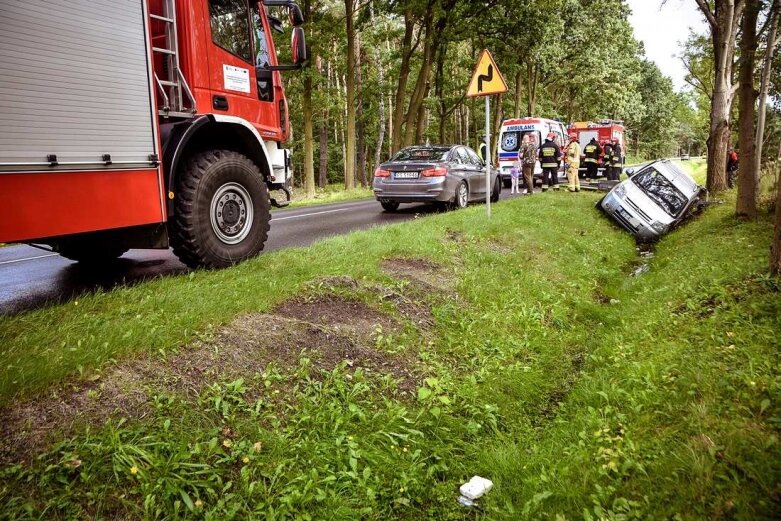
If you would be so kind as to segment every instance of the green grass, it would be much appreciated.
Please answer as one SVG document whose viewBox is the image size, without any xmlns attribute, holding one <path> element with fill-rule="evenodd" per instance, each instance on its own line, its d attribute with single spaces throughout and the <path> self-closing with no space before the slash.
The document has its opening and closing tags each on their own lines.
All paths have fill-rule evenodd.
<svg viewBox="0 0 781 521">
<path fill-rule="evenodd" d="M 701 186 L 705 186 L 706 181 L 707 163 L 705 159 L 701 158 L 697 158 L 687 161 L 682 161 L 676 160 L 674 163 L 691 175 L 696 182 Z"/>
<path fill-rule="evenodd" d="M 302 187 L 296 188 L 293 193 L 293 198 L 290 205 L 286 208 L 293 208 L 304 207 L 322 204 L 344 202 L 369 198 L 373 197 L 373 192 L 371 188 L 363 188 L 359 186 L 352 190 L 345 190 L 343 184 L 329 184 L 323 189 L 317 188 L 313 198 L 307 198 Z"/>
<path fill-rule="evenodd" d="M 770 232 L 769 216 L 750 224 L 732 218 L 733 197 L 660 241 L 647 274 L 630 276 L 639 261 L 632 240 L 592 208 L 598 195 L 562 193 L 500 202 L 487 222 L 483 206 L 322 241 L 313 247 L 272 253 L 228 270 L 165 278 L 0 320 L 0 403 L 11 405 L 61 382 L 89 381 L 116 362 L 145 355 L 164 361 L 198 338 L 215 338 L 214 332 L 241 313 L 264 311 L 293 296 L 327 291 L 307 282 L 324 275 L 351 275 L 363 288 L 338 290 L 396 314 L 371 288 L 378 283 L 404 293 L 411 288 L 379 270 L 383 258 L 422 257 L 436 261 L 458 296 L 428 295 L 436 325 L 432 332 L 417 332 L 409 322 L 403 332 L 375 336 L 377 350 L 407 355 L 426 378 L 411 397 L 399 392 L 396 382 L 343 365 L 321 374 L 305 359 L 291 366 L 270 365 L 258 378 L 217 380 L 194 396 L 143 388 L 153 406 L 144 420 L 114 420 L 61 439 L 29 463 L 0 469 L 0 519 L 59 518 L 348 519 L 577 519 L 771 519 L 779 513 L 781 390 L 778 353 L 781 324 L 781 282 L 765 275 Z M 476 513 L 458 506 L 455 489 L 476 473 L 496 483 Z"/>
</svg>

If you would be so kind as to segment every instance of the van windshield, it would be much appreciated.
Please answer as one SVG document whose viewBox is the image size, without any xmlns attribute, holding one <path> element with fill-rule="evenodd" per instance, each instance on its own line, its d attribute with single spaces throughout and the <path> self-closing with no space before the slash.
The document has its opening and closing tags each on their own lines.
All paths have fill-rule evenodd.
<svg viewBox="0 0 781 521">
<path fill-rule="evenodd" d="M 648 167 L 630 178 L 632 182 L 640 188 L 659 206 L 672 217 L 677 217 L 684 209 L 688 200 L 667 178 L 654 168 Z"/>
<path fill-rule="evenodd" d="M 534 143 L 535 147 L 538 147 L 540 143 L 540 131 L 527 130 L 525 131 L 506 131 L 502 134 L 501 145 L 502 150 L 506 152 L 517 152 L 520 148 L 522 141 L 524 135 L 530 135 L 530 140 Z"/>
</svg>

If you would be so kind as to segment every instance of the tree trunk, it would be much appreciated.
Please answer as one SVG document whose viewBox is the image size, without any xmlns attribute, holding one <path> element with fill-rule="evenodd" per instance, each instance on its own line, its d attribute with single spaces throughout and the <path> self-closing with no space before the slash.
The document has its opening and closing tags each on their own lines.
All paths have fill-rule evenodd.
<svg viewBox="0 0 781 521">
<path fill-rule="evenodd" d="M 781 276 L 781 178 L 776 178 L 776 190 L 775 213 L 773 239 L 772 241 L 770 253 L 770 270 L 772 275 Z"/>
<path fill-rule="evenodd" d="M 427 111 L 425 106 L 422 102 L 419 106 L 416 121 L 415 139 L 415 143 L 419 144 L 423 144 L 422 139 L 423 134 L 428 126 L 427 119 Z M 428 92 L 427 88 L 424 96 L 427 96 Z"/>
<path fill-rule="evenodd" d="M 346 98 L 346 113 L 345 160 L 345 190 L 351 190 L 355 188 L 356 123 L 355 86 L 355 39 L 354 16 L 354 0 L 345 0 L 346 31 L 347 41 L 346 74 L 345 80 Z"/>
<path fill-rule="evenodd" d="M 708 141 L 707 187 L 711 193 L 718 193 L 726 188 L 726 162 L 730 136 L 730 127 L 731 107 L 734 96 L 732 81 L 732 71 L 737 33 L 744 5 L 744 0 L 715 0 L 715 8 L 712 12 L 706 0 L 697 0 L 698 5 L 710 24 L 712 45 L 714 53 L 714 89 L 711 100 L 710 125 Z"/>
<path fill-rule="evenodd" d="M 520 118 L 521 113 L 522 91 L 522 79 L 523 75 L 520 67 L 516 73 L 515 80 L 515 86 L 514 109 L 514 118 Z"/>
<path fill-rule="evenodd" d="M 319 131 L 319 167 L 318 186 L 321 188 L 325 188 L 327 184 L 328 162 L 328 124 L 327 111 Z"/>
<path fill-rule="evenodd" d="M 435 76 L 435 94 L 438 100 L 437 109 L 439 132 L 439 143 L 446 143 L 446 122 L 448 115 L 445 104 L 444 95 L 444 67 L 445 57 L 447 49 L 446 44 L 441 47 L 437 57 L 436 64 L 437 64 Z"/>
<path fill-rule="evenodd" d="M 306 197 L 311 199 L 315 194 L 314 163 L 314 142 L 312 116 L 312 79 L 310 73 L 312 71 L 306 71 L 303 83 L 303 88 L 302 109 L 304 124 L 304 186 Z"/>
<path fill-rule="evenodd" d="M 761 174 L 762 156 L 767 107 L 767 100 L 770 81 L 770 75 L 772 71 L 772 62 L 776 46 L 781 42 L 779 35 L 778 27 L 781 15 L 781 2 L 774 0 L 769 15 L 771 21 L 767 38 L 767 43 L 764 60 L 759 98 L 759 104 L 757 124 L 755 140 L 755 165 L 758 175 Z"/>
<path fill-rule="evenodd" d="M 395 103 L 391 120 L 391 142 L 392 150 L 397 150 L 401 148 L 402 138 L 402 124 L 404 117 L 404 108 L 407 82 L 410 70 L 410 61 L 413 50 L 412 44 L 412 40 L 414 32 L 414 20 L 411 8 L 407 7 L 404 13 L 404 20 L 405 30 L 401 46 L 401 62 L 399 72 L 399 76 L 396 88 Z"/>
<path fill-rule="evenodd" d="M 365 140 L 365 129 L 362 84 L 362 74 L 363 60 L 361 50 L 361 35 L 358 31 L 355 40 L 356 70 L 355 76 L 357 97 L 356 128 L 357 142 L 356 142 L 358 158 L 357 163 L 357 176 L 360 183 L 363 188 L 367 187 L 366 165 L 367 159 Z"/>
<path fill-rule="evenodd" d="M 755 56 L 758 45 L 757 32 L 757 21 L 760 9 L 760 0 L 746 0 L 746 6 L 742 20 L 742 33 L 740 45 L 741 59 L 739 74 L 739 148 L 741 157 L 736 212 L 738 216 L 754 219 L 757 215 L 757 173 L 754 150 L 755 144 L 755 109 L 756 95 L 754 87 L 754 72 Z"/>
<path fill-rule="evenodd" d="M 379 89 L 380 92 L 378 106 L 378 136 L 374 156 L 374 168 L 378 168 L 381 163 L 381 159 L 384 142 L 386 126 L 386 118 L 384 98 L 384 68 L 381 55 L 379 48 L 374 47 L 374 61 L 377 68 Z M 372 24 L 373 26 L 375 21 L 373 4 L 370 4 L 370 9 Z M 390 44 L 386 40 L 386 45 Z"/>
<path fill-rule="evenodd" d="M 527 116 L 532 117 L 534 114 L 536 107 L 536 97 L 538 81 L 538 69 L 531 61 L 527 61 Z"/>
<path fill-rule="evenodd" d="M 304 189 L 306 198 L 312 198 L 315 194 L 314 163 L 313 109 L 312 108 L 312 77 L 313 71 L 308 70 L 304 72 L 302 100 L 302 111 L 304 126 Z M 311 0 L 305 0 L 303 4 L 305 16 L 305 20 L 311 20 Z"/>
<path fill-rule="evenodd" d="M 424 44 L 424 49 L 421 66 L 413 93 L 411 97 L 405 121 L 404 138 L 404 144 L 411 144 L 414 135 L 415 140 L 419 141 L 424 130 L 421 125 L 425 126 L 425 122 L 422 116 L 425 112 L 424 102 L 430 90 L 430 80 L 433 62 L 445 38 L 445 32 L 448 22 L 448 17 L 457 0 L 449 0 L 441 5 L 442 14 L 438 18 L 434 25 L 434 8 L 438 2 L 430 0 L 424 18 L 425 33 Z"/>
<path fill-rule="evenodd" d="M 433 29 L 433 13 L 427 13 L 425 25 L 424 49 L 421 64 L 416 83 L 413 89 L 406 115 L 404 119 L 404 128 L 402 145 L 405 146 L 411 145 L 415 137 L 417 128 L 420 124 L 419 116 L 420 108 L 425 98 L 425 94 L 430 86 L 429 76 L 433 59 L 433 49 L 435 37 Z"/>
</svg>

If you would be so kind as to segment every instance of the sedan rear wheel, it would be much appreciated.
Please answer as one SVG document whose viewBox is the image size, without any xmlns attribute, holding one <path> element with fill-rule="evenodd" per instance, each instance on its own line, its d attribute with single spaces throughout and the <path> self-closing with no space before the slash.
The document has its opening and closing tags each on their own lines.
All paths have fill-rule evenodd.
<svg viewBox="0 0 781 521">
<path fill-rule="evenodd" d="M 500 180 L 497 178 L 494 184 L 494 186 L 491 194 L 490 201 L 495 203 L 499 201 L 501 190 Z"/>
<path fill-rule="evenodd" d="M 461 182 L 456 189 L 455 200 L 455 205 L 454 205 L 456 209 L 462 209 L 468 207 L 468 188 L 466 182 Z"/>
<path fill-rule="evenodd" d="M 399 203 L 394 201 L 388 201 L 386 202 L 381 202 L 381 205 L 383 209 L 387 212 L 395 212 L 399 207 Z"/>
</svg>

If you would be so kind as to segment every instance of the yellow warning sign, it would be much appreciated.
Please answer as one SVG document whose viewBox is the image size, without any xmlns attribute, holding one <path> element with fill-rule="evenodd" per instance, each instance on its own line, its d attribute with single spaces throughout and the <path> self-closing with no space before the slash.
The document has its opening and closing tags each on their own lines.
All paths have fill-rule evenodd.
<svg viewBox="0 0 781 521">
<path fill-rule="evenodd" d="M 486 48 L 481 53 L 478 63 L 468 87 L 467 96 L 471 97 L 484 96 L 503 93 L 508 91 L 508 87 L 491 54 Z"/>
</svg>

